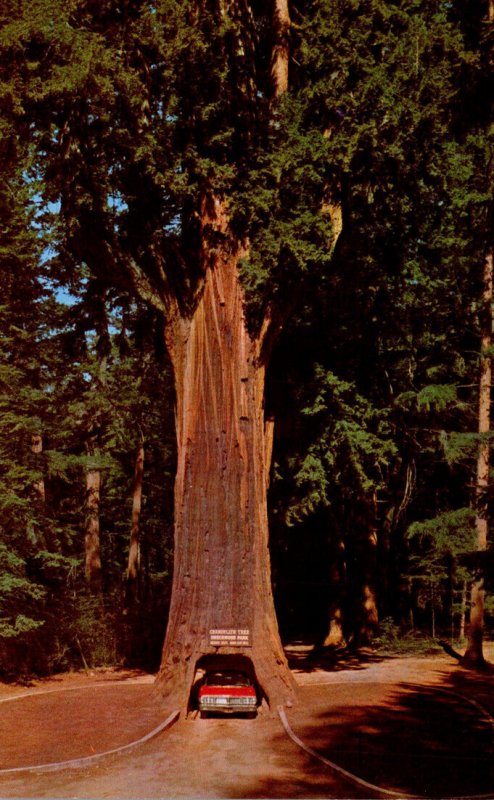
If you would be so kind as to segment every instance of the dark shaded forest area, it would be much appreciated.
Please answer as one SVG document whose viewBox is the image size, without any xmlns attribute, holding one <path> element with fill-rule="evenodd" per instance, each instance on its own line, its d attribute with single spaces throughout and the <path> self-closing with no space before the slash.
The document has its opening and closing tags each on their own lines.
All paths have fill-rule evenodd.
<svg viewBox="0 0 494 800">
<path fill-rule="evenodd" d="M 266 371 L 265 429 L 272 432 L 268 503 L 273 591 L 281 637 L 336 649 L 444 638 L 455 644 L 468 636 L 471 599 L 485 596 L 486 631 L 493 625 L 490 521 L 494 510 L 489 464 L 494 144 L 493 3 L 467 0 L 293 0 L 281 20 L 279 4 L 231 0 L 4 0 L 0 13 L 0 334 L 0 676 L 4 679 L 114 663 L 158 668 L 168 614 L 173 567 L 174 483 L 176 471 L 176 392 L 166 330 L 172 308 L 159 298 L 175 297 L 183 320 L 197 303 L 204 197 L 228 198 L 229 240 L 244 243 L 239 262 L 249 331 L 260 332 L 268 319 L 274 330 Z M 287 52 L 288 80 L 276 72 L 279 51 Z M 218 229 L 209 238 L 210 253 L 220 246 Z"/>
</svg>

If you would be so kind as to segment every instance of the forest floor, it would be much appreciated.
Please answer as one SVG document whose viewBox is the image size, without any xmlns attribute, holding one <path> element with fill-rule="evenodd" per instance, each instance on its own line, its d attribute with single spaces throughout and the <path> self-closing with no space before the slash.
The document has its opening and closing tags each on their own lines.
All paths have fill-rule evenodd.
<svg viewBox="0 0 494 800">
<path fill-rule="evenodd" d="M 95 670 L 90 673 L 69 673 L 25 686 L 0 684 L 0 797 L 108 798 L 364 798 L 419 795 L 430 799 L 480 795 L 494 798 L 494 723 L 484 709 L 494 716 L 494 674 L 466 671 L 446 654 L 423 657 L 385 657 L 372 653 L 331 663 L 310 658 L 306 647 L 294 644 L 287 651 L 299 688 L 299 702 L 285 713 L 295 735 L 327 761 L 321 761 L 289 738 L 278 716 L 263 709 L 256 719 L 227 718 L 201 719 L 194 713 L 133 750 L 104 757 L 90 764 L 53 770 L 8 772 L 4 770 L 74 759 L 115 748 L 145 736 L 173 710 L 161 708 L 153 687 L 154 676 L 127 670 Z M 494 662 L 494 644 L 486 646 L 487 657 Z M 356 777 L 339 773 L 335 765 Z"/>
</svg>

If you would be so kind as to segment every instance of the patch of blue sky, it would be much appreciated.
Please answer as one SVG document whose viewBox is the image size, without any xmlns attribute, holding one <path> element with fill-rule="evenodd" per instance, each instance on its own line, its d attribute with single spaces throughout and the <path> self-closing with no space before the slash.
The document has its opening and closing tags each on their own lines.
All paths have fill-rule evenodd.
<svg viewBox="0 0 494 800">
<path fill-rule="evenodd" d="M 52 296 L 57 302 L 68 307 L 74 306 L 79 301 L 76 295 L 75 295 L 65 286 L 57 283 L 47 277 L 40 277 L 39 281 L 48 294 Z"/>
<path fill-rule="evenodd" d="M 54 295 L 56 301 L 60 304 L 65 306 L 70 307 L 74 306 L 78 300 L 76 296 L 71 293 L 66 287 L 55 288 Z"/>
<path fill-rule="evenodd" d="M 180 231 L 181 223 L 181 214 L 176 214 L 164 227 L 167 232 L 172 233 L 176 233 Z"/>
<path fill-rule="evenodd" d="M 107 200 L 109 208 L 116 212 L 120 213 L 128 211 L 128 203 L 124 200 L 122 195 L 118 192 L 114 191 L 109 195 Z"/>
</svg>

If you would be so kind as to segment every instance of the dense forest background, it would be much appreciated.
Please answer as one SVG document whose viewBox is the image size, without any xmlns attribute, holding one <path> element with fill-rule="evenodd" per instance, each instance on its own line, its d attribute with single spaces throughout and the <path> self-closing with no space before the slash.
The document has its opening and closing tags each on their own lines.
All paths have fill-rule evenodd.
<svg viewBox="0 0 494 800">
<path fill-rule="evenodd" d="M 455 642 L 464 636 L 477 546 L 476 518 L 493 516 L 492 486 L 478 490 L 478 456 L 491 434 L 479 431 L 479 366 L 493 354 L 484 341 L 493 319 L 485 305 L 485 262 L 492 250 L 494 150 L 493 8 L 486 2 L 419 0 L 301 0 L 290 5 L 290 86 L 265 126 L 262 93 L 242 105 L 239 98 L 250 78 L 231 54 L 241 17 L 215 17 L 215 3 L 188 2 L 7 0 L 0 11 L 0 227 L 0 433 L 0 675 L 10 678 L 111 662 L 157 668 L 166 624 L 173 556 L 173 485 L 175 470 L 174 388 L 159 313 L 135 294 L 118 267 L 125 246 L 137 261 L 161 246 L 171 260 L 182 220 L 190 216 L 194 189 L 212 173 L 229 188 L 236 228 L 249 231 L 252 249 L 242 274 L 253 327 L 268 297 L 283 297 L 287 308 L 267 376 L 266 416 L 275 423 L 269 497 L 273 585 L 281 635 L 333 648 L 441 636 Z M 267 9 L 254 2 L 256 71 L 266 70 Z M 334 248 L 324 226 L 326 207 L 341 208 L 341 231 L 333 218 Z M 166 195 L 167 214 L 159 217 L 164 239 L 152 239 L 161 195 Z M 236 147 L 244 160 L 232 179 L 230 157 Z M 486 623 L 492 625 L 494 607 L 488 597 Z M 237 112 L 238 130 L 222 123 Z"/>
</svg>

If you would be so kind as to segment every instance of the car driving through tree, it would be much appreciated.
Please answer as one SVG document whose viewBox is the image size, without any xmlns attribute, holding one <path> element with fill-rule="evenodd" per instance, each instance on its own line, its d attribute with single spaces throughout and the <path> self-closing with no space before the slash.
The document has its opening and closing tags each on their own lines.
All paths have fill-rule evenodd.
<svg viewBox="0 0 494 800">
<path fill-rule="evenodd" d="M 202 717 L 207 716 L 210 712 L 221 713 L 240 713 L 256 716 L 258 702 L 256 690 L 250 678 L 244 672 L 232 670 L 207 672 L 200 687 L 198 697 L 198 705 Z"/>
</svg>

